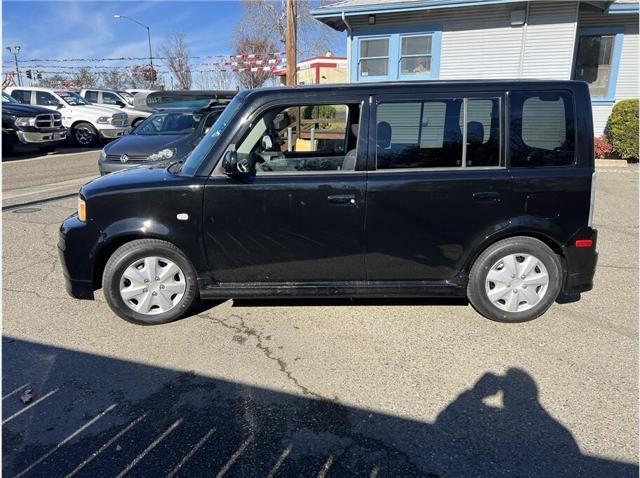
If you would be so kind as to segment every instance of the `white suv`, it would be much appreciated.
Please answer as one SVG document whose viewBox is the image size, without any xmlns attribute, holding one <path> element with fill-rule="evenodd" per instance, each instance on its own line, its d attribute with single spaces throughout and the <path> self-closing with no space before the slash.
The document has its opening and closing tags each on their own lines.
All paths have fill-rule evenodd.
<svg viewBox="0 0 640 478">
<path fill-rule="evenodd" d="M 147 117 L 152 113 L 150 112 L 142 111 L 134 108 L 133 103 L 133 96 L 126 92 L 122 92 L 113 90 L 96 88 L 81 89 L 80 95 L 86 100 L 91 103 L 106 106 L 118 108 L 128 115 L 129 122 L 133 128 L 137 127 Z"/>
<path fill-rule="evenodd" d="M 71 138 L 78 144 L 84 146 L 90 146 L 96 143 L 99 138 L 108 139 L 114 139 L 128 134 L 130 130 L 128 115 L 115 108 L 93 105 L 89 103 L 77 93 L 69 90 L 34 87 L 9 87 L 4 90 L 18 101 L 25 104 L 37 105 L 60 112 L 62 116 L 62 124 L 69 129 Z"/>
</svg>

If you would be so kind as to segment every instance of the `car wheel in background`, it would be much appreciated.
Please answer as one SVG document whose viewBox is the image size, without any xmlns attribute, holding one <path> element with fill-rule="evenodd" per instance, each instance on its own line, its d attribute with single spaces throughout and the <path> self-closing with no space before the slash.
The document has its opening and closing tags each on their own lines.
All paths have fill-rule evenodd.
<svg viewBox="0 0 640 478">
<path fill-rule="evenodd" d="M 498 241 L 482 252 L 473 265 L 470 273 L 467 291 L 468 298 L 475 309 L 486 318 L 502 322 L 522 322 L 532 320 L 544 314 L 555 301 L 561 289 L 563 273 L 559 257 L 542 241 L 529 237 L 519 236 Z"/>
<path fill-rule="evenodd" d="M 88 147 L 93 145 L 97 142 L 98 136 L 97 130 L 90 123 L 82 122 L 75 125 L 71 128 L 71 137 L 75 143 L 81 146 Z"/>
<path fill-rule="evenodd" d="M 142 239 L 126 243 L 115 251 L 106 264 L 103 276 L 103 288 L 105 297 L 110 308 L 120 317 L 130 322 L 142 325 L 152 325 L 168 323 L 178 319 L 189 310 L 199 294 L 195 270 L 186 256 L 174 244 L 154 239 Z"/>
</svg>

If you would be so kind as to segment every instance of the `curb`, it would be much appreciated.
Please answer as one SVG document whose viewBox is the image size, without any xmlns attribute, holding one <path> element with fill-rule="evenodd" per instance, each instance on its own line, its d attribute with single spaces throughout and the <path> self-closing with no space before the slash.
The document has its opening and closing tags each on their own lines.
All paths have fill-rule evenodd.
<svg viewBox="0 0 640 478">
<path fill-rule="evenodd" d="M 629 167 L 629 166 L 626 160 L 604 159 L 595 159 L 595 167 L 598 169 L 625 169 Z"/>
</svg>

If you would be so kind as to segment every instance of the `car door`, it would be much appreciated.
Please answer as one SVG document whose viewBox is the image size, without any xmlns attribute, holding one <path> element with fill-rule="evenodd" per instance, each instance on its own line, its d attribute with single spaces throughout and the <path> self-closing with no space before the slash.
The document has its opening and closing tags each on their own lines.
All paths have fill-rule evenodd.
<svg viewBox="0 0 640 478">
<path fill-rule="evenodd" d="M 370 171 L 367 188 L 366 238 L 367 242 L 366 268 L 369 281 L 403 280 L 408 281 L 453 279 L 462 268 L 477 244 L 487 235 L 511 217 L 509 172 L 504 167 L 503 109 L 504 99 L 500 94 L 460 94 L 379 95 L 374 102 L 370 156 Z"/>
<path fill-rule="evenodd" d="M 272 104 L 258 112 L 252 121 L 234 140 L 238 157 L 257 163 L 255 174 L 231 177 L 223 172 L 220 162 L 207 182 L 204 197 L 204 239 L 213 279 L 222 283 L 237 282 L 294 284 L 304 282 L 327 283 L 361 281 L 365 279 L 363 238 L 366 148 L 366 141 L 357 141 L 358 133 L 366 135 L 367 125 L 361 124 L 360 117 L 367 118 L 366 105 L 363 98 L 332 99 L 332 104 Z"/>
</svg>

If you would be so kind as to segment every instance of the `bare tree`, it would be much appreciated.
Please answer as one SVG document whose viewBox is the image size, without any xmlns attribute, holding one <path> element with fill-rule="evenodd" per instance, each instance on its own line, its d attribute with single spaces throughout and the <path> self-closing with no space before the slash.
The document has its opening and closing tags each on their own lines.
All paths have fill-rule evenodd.
<svg viewBox="0 0 640 478">
<path fill-rule="evenodd" d="M 112 68 L 109 70 L 101 73 L 100 77 L 101 83 L 105 88 L 117 90 L 127 88 L 131 83 L 131 76 L 126 69 L 122 68 Z"/>
<path fill-rule="evenodd" d="M 90 68 L 83 67 L 78 70 L 78 72 L 73 76 L 72 81 L 77 88 L 90 88 L 96 86 L 98 82 L 98 76 L 91 72 Z"/>
<path fill-rule="evenodd" d="M 244 54 L 258 54 L 262 55 L 270 53 L 274 51 L 275 44 L 270 39 L 261 39 L 244 37 L 236 40 L 235 49 L 235 53 L 239 55 Z M 238 71 L 236 74 L 236 81 L 240 87 L 247 88 L 257 88 L 263 85 L 273 74 L 269 71 Z"/>
<path fill-rule="evenodd" d="M 236 30 L 236 40 L 238 35 L 273 42 L 275 51 L 283 48 L 286 40 L 286 0 L 281 0 L 280 3 L 267 0 L 243 0 L 243 17 Z M 328 51 L 334 50 L 338 43 L 343 41 L 341 35 L 315 19 L 311 16 L 312 2 L 308 0 L 297 0 L 297 57 L 302 58 L 324 54 Z"/>
<path fill-rule="evenodd" d="M 187 90 L 191 88 L 192 82 L 192 74 L 190 64 L 190 55 L 188 47 L 185 40 L 185 33 L 178 31 L 170 35 L 162 48 L 162 53 L 168 66 L 176 80 L 179 88 Z"/>
<path fill-rule="evenodd" d="M 61 74 L 54 74 L 52 75 L 43 77 L 41 81 L 40 79 L 39 86 L 49 88 L 58 88 L 62 87 L 70 82 L 70 78 L 66 77 Z"/>
</svg>

